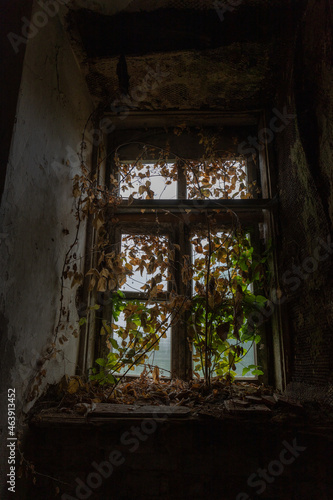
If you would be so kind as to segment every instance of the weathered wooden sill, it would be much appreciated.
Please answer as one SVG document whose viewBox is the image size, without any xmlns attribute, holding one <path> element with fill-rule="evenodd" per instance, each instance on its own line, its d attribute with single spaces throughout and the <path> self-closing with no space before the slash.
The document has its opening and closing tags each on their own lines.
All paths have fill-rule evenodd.
<svg viewBox="0 0 333 500">
<path fill-rule="evenodd" d="M 240 407 L 234 404 L 232 400 L 226 400 L 223 411 L 211 411 L 203 409 L 193 409 L 185 406 L 149 405 L 130 405 L 99 403 L 95 408 L 84 415 L 48 410 L 34 415 L 30 420 L 30 427 L 84 427 L 104 425 L 109 426 L 118 426 L 130 421 L 139 421 L 153 419 L 159 424 L 168 424 L 168 425 L 185 423 L 187 425 L 191 422 L 195 424 L 244 427 L 253 426 L 292 428 L 300 430 L 311 430 L 311 434 L 318 435 L 326 435 L 333 432 L 333 421 L 326 420 L 322 421 L 309 415 L 303 411 L 288 411 L 277 413 L 263 405 L 252 405 L 248 407 Z"/>
</svg>

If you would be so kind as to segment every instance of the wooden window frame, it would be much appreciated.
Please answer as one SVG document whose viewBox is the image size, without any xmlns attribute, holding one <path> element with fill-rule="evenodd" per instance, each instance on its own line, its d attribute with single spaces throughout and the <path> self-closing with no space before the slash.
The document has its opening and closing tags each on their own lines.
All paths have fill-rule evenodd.
<svg viewBox="0 0 333 500">
<path fill-rule="evenodd" d="M 198 223 L 199 218 L 214 213 L 220 225 L 225 227 L 231 223 L 230 209 L 237 214 L 242 225 L 255 235 L 255 245 L 259 243 L 259 225 L 267 225 L 267 219 L 271 220 L 271 214 L 275 205 L 275 200 L 271 198 L 271 193 L 267 183 L 269 172 L 266 157 L 265 162 L 260 163 L 260 179 L 265 181 L 262 198 L 244 200 L 240 199 L 218 200 L 196 200 L 181 198 L 174 200 L 134 200 L 130 206 L 126 199 L 110 214 L 110 218 L 117 218 L 119 227 L 110 225 L 110 232 L 131 225 L 152 227 L 158 210 L 159 223 L 163 225 L 173 224 L 173 232 L 178 234 L 172 238 L 181 248 L 180 252 L 185 253 L 186 244 L 192 223 Z M 148 130 L 161 129 L 165 124 L 169 126 L 178 124 L 178 119 L 185 118 L 190 126 L 200 124 L 204 127 L 208 121 L 209 126 L 214 125 L 226 124 L 228 131 L 231 127 L 231 132 L 243 130 L 243 138 L 258 127 L 260 115 L 257 113 L 237 115 L 209 114 L 209 120 L 207 113 L 176 114 L 176 118 L 168 113 L 158 117 L 154 114 L 147 113 L 144 119 L 134 114 L 131 121 L 130 116 L 122 123 L 118 122 L 118 134 L 114 133 L 107 141 L 107 160 L 105 170 L 105 179 L 109 178 L 113 168 L 112 153 L 117 145 L 128 136 L 128 132 L 140 130 Z M 172 377 L 186 380 L 192 378 L 192 358 L 188 344 L 186 330 L 181 327 L 173 334 L 173 339 L 177 337 L 177 342 L 172 342 L 171 365 Z M 94 358 L 98 357 L 103 349 L 99 337 L 99 329 L 90 325 L 90 330 L 94 329 L 94 341 L 91 341 L 91 334 L 85 329 L 90 341 L 86 340 L 85 345 L 90 347 L 94 345 Z M 264 365 L 269 372 L 267 357 L 258 351 L 259 356 L 258 363 Z M 260 377 L 259 381 L 273 381 L 268 372 L 264 377 Z M 172 218 L 177 215 L 177 230 Z M 146 128 L 137 126 L 141 122 Z M 218 206 L 220 214 L 214 212 Z M 252 172 L 255 167 L 251 164 Z M 179 254 L 175 259 L 179 261 Z M 268 342 L 266 337 L 263 342 Z"/>
</svg>

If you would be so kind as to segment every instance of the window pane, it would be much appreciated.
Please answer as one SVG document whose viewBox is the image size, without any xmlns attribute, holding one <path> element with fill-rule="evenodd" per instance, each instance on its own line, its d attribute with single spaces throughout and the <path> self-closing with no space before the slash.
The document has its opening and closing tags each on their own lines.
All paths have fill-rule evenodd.
<svg viewBox="0 0 333 500">
<path fill-rule="evenodd" d="M 246 165 L 244 161 L 229 160 L 223 161 L 221 158 L 213 162 L 188 162 L 186 169 L 187 195 L 187 199 L 233 199 L 246 198 L 250 197 L 247 179 Z"/>
<path fill-rule="evenodd" d="M 243 368 L 247 367 L 247 366 L 256 364 L 255 345 L 254 343 L 250 342 L 240 342 L 239 345 L 244 348 L 245 352 L 247 350 L 246 354 L 244 355 L 240 361 L 236 364 L 236 368 L 235 372 L 237 377 L 241 379 L 242 375 Z M 250 372 L 248 372 L 244 378 L 256 378 L 256 376 L 251 374 L 251 370 Z"/>
<path fill-rule="evenodd" d="M 148 291 L 149 286 L 154 289 L 153 294 L 167 291 L 168 272 L 169 268 L 168 260 L 169 250 L 167 237 L 163 236 L 147 235 L 135 235 L 123 234 L 121 241 L 121 255 L 128 270 L 128 275 L 125 283 L 121 286 L 120 290 L 141 293 Z"/>
<path fill-rule="evenodd" d="M 244 351 L 247 351 L 240 361 L 236 364 L 236 368 L 235 372 L 237 378 L 251 378 L 256 379 L 256 376 L 251 374 L 251 371 L 247 373 L 245 377 L 242 377 L 242 372 L 245 367 L 256 364 L 255 348 L 253 343 L 249 342 L 241 342 L 237 344 L 244 348 Z M 202 378 L 204 378 L 204 374 L 202 370 L 196 370 Z M 193 354 L 195 355 L 196 351 L 195 347 L 193 347 Z M 214 371 L 213 377 L 217 375 Z M 232 342 L 229 343 L 232 345 Z M 194 370 L 194 365 L 193 368 Z"/>
<path fill-rule="evenodd" d="M 122 198 L 127 199 L 132 195 L 136 199 L 177 199 L 177 164 L 167 163 L 161 165 L 157 164 L 135 162 L 131 164 L 123 164 L 119 173 L 120 194 Z"/>
<path fill-rule="evenodd" d="M 151 345 L 157 337 L 160 337 L 164 333 L 163 337 L 154 345 L 157 349 L 154 349 L 148 353 L 148 358 L 146 359 L 140 358 L 141 363 L 129 370 L 127 375 L 140 375 L 143 371 L 145 367 L 149 368 L 149 366 L 158 366 L 161 375 L 166 377 L 170 376 L 171 366 L 171 332 L 169 327 L 165 331 L 161 328 L 151 335 L 144 332 L 142 322 L 138 327 L 136 331 L 130 330 L 130 323 L 126 321 L 124 313 L 121 313 L 116 323 L 119 329 L 113 331 L 113 338 L 122 348 L 126 348 L 123 355 L 126 358 L 131 349 L 134 350 L 131 352 L 133 360 L 135 359 L 145 352 L 145 349 L 140 350 L 140 346 L 138 342 L 136 342 L 136 338 L 148 340 L 148 337 L 152 339 L 145 345 L 147 346 Z M 122 374 L 126 372 L 129 366 L 127 366 L 121 369 L 119 373 Z M 123 332 L 121 337 L 117 332 Z"/>
<path fill-rule="evenodd" d="M 230 233 L 221 231 L 210 234 L 210 252 L 209 249 L 209 238 L 204 232 L 195 234 L 191 237 L 192 249 L 193 275 L 192 288 L 193 296 L 205 296 L 207 283 L 208 256 L 211 255 L 210 260 L 210 265 L 209 286 L 211 287 L 210 294 L 214 296 L 215 301 L 220 300 L 221 304 L 218 313 L 219 318 L 218 322 L 227 323 L 231 321 L 233 310 L 233 305 L 232 284 L 236 275 L 241 276 L 241 270 L 233 268 L 231 262 L 231 255 L 237 247 L 237 237 Z M 236 365 L 236 377 L 242 377 L 242 371 L 244 367 L 255 364 L 255 348 L 252 341 L 242 342 L 232 337 L 232 333 L 229 333 L 225 340 L 231 345 L 237 345 L 244 349 L 246 353 Z M 195 360 L 193 369 L 203 377 L 203 371 L 195 368 L 198 362 L 195 346 L 193 346 L 193 353 Z M 252 293 L 252 286 L 248 284 L 247 290 Z M 245 376 L 248 378 L 256 378 L 249 373 Z M 242 328 L 239 333 L 242 334 Z"/>
<path fill-rule="evenodd" d="M 230 285 L 233 278 L 236 274 L 240 275 L 240 270 L 236 271 L 229 260 L 230 256 L 237 244 L 237 239 L 231 233 L 219 231 L 211 234 L 211 244 L 210 275 L 215 281 L 215 286 L 218 291 L 225 293 L 229 298 L 231 294 Z M 206 285 L 209 248 L 209 238 L 203 234 L 194 234 L 191 240 L 192 246 L 192 256 L 194 268 L 193 283 L 193 293 L 200 292 Z"/>
<path fill-rule="evenodd" d="M 128 271 L 127 281 L 119 289 L 124 292 L 140 293 L 149 292 L 148 296 L 158 298 L 159 293 L 166 293 L 169 277 L 169 255 L 170 251 L 168 237 L 161 235 L 143 234 L 137 235 L 123 234 L 121 240 L 121 256 Z M 148 359 L 139 359 L 147 365 L 157 366 L 162 370 L 161 375 L 169 376 L 171 361 L 171 334 L 167 324 L 163 325 L 163 320 L 166 313 L 163 307 L 163 302 L 154 302 L 155 305 L 143 306 L 144 303 L 134 299 L 129 304 L 141 304 L 141 308 L 146 307 L 146 315 L 149 324 L 150 313 L 154 308 L 155 319 L 162 325 L 154 331 L 155 326 L 148 328 L 146 323 L 141 323 L 140 314 L 135 318 L 137 329 L 133 329 L 134 325 L 126 322 L 126 317 L 123 312 L 115 323 L 117 327 L 114 331 L 113 337 L 123 349 L 135 349 L 134 358 L 143 353 L 159 336 L 163 335 L 149 354 Z M 140 365 L 129 371 L 127 375 L 140 375 L 144 369 L 144 364 Z M 138 352 L 137 348 L 142 342 L 147 344 L 145 349 Z M 123 368 L 120 373 L 124 373 L 127 368 Z M 126 357 L 126 351 L 123 356 Z"/>
</svg>

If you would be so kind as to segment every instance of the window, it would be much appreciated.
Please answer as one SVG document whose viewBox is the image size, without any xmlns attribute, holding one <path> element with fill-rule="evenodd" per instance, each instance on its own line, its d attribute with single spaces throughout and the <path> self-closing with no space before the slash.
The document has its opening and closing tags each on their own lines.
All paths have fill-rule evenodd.
<svg viewBox="0 0 333 500">
<path fill-rule="evenodd" d="M 160 327 L 159 331 L 152 335 L 150 329 L 145 328 L 146 326 L 142 320 L 144 314 L 149 318 L 153 314 L 155 306 L 159 305 L 159 312 L 164 318 L 162 304 L 167 298 L 171 283 L 168 262 L 168 257 L 170 252 L 168 235 L 138 233 L 128 234 L 121 232 L 120 239 L 120 251 L 125 263 L 129 269 L 130 273 L 126 281 L 120 288 L 124 295 L 124 300 L 128 299 L 128 303 L 134 304 L 139 312 L 144 310 L 143 314 L 130 316 L 130 321 L 137 320 L 142 328 L 142 332 L 133 325 L 135 329 L 132 342 L 128 344 L 128 340 L 124 334 L 126 327 L 129 331 L 128 335 L 131 335 L 130 325 L 123 312 L 121 313 L 113 332 L 113 337 L 125 350 L 124 354 L 128 352 L 127 347 L 135 349 L 135 340 L 139 334 L 150 336 L 146 345 L 148 349 L 151 343 L 153 349 L 143 361 L 146 363 L 133 366 L 132 375 L 138 375 L 142 373 L 145 366 L 158 366 L 162 375 L 170 377 L 171 371 L 171 329 L 168 325 Z M 156 284 L 151 288 L 152 296 L 148 304 L 146 291 L 152 283 Z M 123 373 L 127 370 L 123 368 L 119 373 Z M 155 251 L 157 251 L 157 257 L 155 260 Z"/>
<path fill-rule="evenodd" d="M 228 132 L 209 127 L 204 130 L 181 127 L 170 130 L 152 128 L 121 131 L 113 137 L 108 146 L 108 161 L 106 167 L 106 178 L 110 180 L 110 189 L 119 196 L 118 203 L 109 211 L 108 248 L 103 250 L 111 259 L 117 259 L 122 269 L 110 290 L 110 304 L 103 308 L 103 317 L 99 319 L 97 333 L 104 325 L 108 334 L 98 338 L 96 356 L 118 349 L 123 359 L 140 363 L 129 374 L 140 374 L 146 365 L 159 367 L 162 375 L 187 379 L 204 374 L 199 359 L 204 340 L 192 320 L 193 310 L 188 305 L 194 297 L 202 295 L 211 287 L 211 300 L 221 300 L 221 310 L 230 302 L 235 310 L 236 281 L 242 279 L 242 267 L 232 270 L 229 260 L 236 252 L 247 252 L 235 238 L 235 227 L 241 227 L 248 246 L 260 253 L 260 224 L 264 222 L 263 209 L 265 201 L 260 198 L 260 177 L 258 169 L 251 159 L 242 158 L 236 153 L 235 129 Z M 219 331 L 221 340 L 234 348 L 232 356 L 240 362 L 236 369 L 231 362 L 235 376 L 242 376 L 243 366 L 257 364 L 257 354 L 254 342 L 247 342 L 245 322 L 239 325 L 232 324 L 230 310 L 223 316 L 217 306 L 209 318 L 211 331 Z M 238 293 L 244 297 L 259 292 L 247 284 Z M 223 367 L 212 357 L 210 372 L 220 374 Z M 164 325 L 164 319 L 170 312 L 170 303 L 176 314 Z M 209 251 L 209 284 L 204 269 Z M 145 358 L 142 354 L 142 345 L 152 349 Z M 119 308 L 115 313 L 114 299 L 116 291 Z M 180 305 L 178 297 L 184 297 L 184 305 Z M 158 308 L 161 318 L 153 317 Z M 226 285 L 234 283 L 233 291 Z"/>
</svg>

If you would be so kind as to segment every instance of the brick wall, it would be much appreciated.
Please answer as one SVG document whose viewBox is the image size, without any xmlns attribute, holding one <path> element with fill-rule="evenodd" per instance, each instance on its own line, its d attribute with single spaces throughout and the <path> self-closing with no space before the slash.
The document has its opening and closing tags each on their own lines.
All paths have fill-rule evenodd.
<svg viewBox="0 0 333 500">
<path fill-rule="evenodd" d="M 55 498 L 68 498 L 84 498 L 104 500 L 203 500 L 246 500 L 258 498 L 265 500 L 297 500 L 332 499 L 332 481 L 331 471 L 333 463 L 332 432 L 323 426 L 317 429 L 300 421 L 290 422 L 241 421 L 235 418 L 217 421 L 216 419 L 200 419 L 169 420 L 163 423 L 157 423 L 154 431 L 136 446 L 132 431 L 133 427 L 141 427 L 142 420 L 113 421 L 99 426 L 89 424 L 79 425 L 38 426 L 32 427 L 27 436 L 25 456 L 33 461 L 36 471 L 45 475 L 36 475 L 36 485 L 30 479 L 21 481 L 17 498 L 24 500 L 43 500 Z M 119 451 L 123 463 L 116 466 L 108 478 L 99 481 L 95 478 L 100 487 L 75 491 L 77 478 L 87 484 L 89 474 L 96 471 L 92 463 L 98 464 L 109 459 L 111 451 Z M 287 451 L 283 456 L 289 463 L 281 464 L 281 452 L 287 445 L 307 447 L 294 453 Z M 268 481 L 258 478 L 259 468 L 268 470 Z M 247 481 L 251 474 L 253 484 L 248 486 Z M 147 424 L 148 432 L 154 428 L 151 424 Z M 61 491 L 56 495 L 57 486 Z"/>
<path fill-rule="evenodd" d="M 333 334 L 333 270 L 331 253 L 318 264 L 313 263 L 319 238 L 325 241 L 332 236 L 333 166 L 333 128 L 328 126 L 333 117 L 332 31 L 330 17 L 332 8 L 323 0 L 308 2 L 295 33 L 294 44 L 286 48 L 284 73 L 282 72 L 276 102 L 277 109 L 282 109 L 287 105 L 289 112 L 297 116 L 281 133 L 276 135 L 273 146 L 275 159 L 274 166 L 278 171 L 279 221 L 277 242 L 280 280 L 286 300 L 282 307 L 283 324 L 291 345 L 289 381 L 322 387 L 332 382 Z M 302 277 L 298 275 L 293 266 L 301 268 Z M 311 273 L 311 265 L 317 268 Z"/>
</svg>

